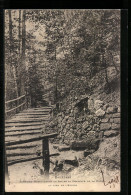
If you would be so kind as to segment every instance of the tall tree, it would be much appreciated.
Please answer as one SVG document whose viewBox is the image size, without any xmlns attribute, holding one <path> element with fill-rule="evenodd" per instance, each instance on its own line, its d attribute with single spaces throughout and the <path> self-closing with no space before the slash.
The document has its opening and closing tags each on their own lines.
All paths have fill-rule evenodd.
<svg viewBox="0 0 131 195">
<path fill-rule="evenodd" d="M 9 18 L 9 33 L 10 47 L 10 64 L 12 68 L 14 79 L 15 85 L 16 97 L 18 97 L 18 88 L 17 83 L 16 72 L 16 68 L 12 62 L 12 58 L 13 54 L 12 54 L 14 46 L 13 47 L 13 42 L 12 29 L 13 29 L 12 22 L 11 10 L 8 10 Z"/>
<path fill-rule="evenodd" d="M 26 70 L 25 61 L 25 52 L 26 46 L 25 48 L 26 38 L 26 27 L 25 23 L 26 17 L 26 10 L 23 10 L 22 13 L 22 43 L 21 58 L 21 65 L 20 80 L 20 93 L 21 95 L 25 94 L 25 83 L 26 77 L 25 78 L 26 73 L 25 75 Z"/>
</svg>

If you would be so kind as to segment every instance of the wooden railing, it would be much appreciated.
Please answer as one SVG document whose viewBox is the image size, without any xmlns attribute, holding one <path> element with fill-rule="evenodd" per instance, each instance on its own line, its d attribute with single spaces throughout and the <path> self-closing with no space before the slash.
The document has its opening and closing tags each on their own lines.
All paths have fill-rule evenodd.
<svg viewBox="0 0 131 195">
<path fill-rule="evenodd" d="M 21 96 L 15 99 L 10 100 L 5 102 L 5 117 L 8 118 L 8 117 L 17 113 L 21 111 L 25 108 L 26 102 L 26 96 L 24 95 Z"/>
<path fill-rule="evenodd" d="M 8 166 L 18 163 L 27 162 L 25 161 L 30 161 L 34 160 L 43 159 L 43 163 L 42 163 L 44 168 L 44 172 L 47 177 L 49 176 L 50 162 L 50 158 L 51 156 L 55 156 L 59 155 L 57 153 L 55 154 L 50 154 L 49 151 L 49 140 L 47 139 L 52 138 L 53 138 L 57 136 L 59 134 L 55 133 L 53 133 L 51 134 L 41 135 L 43 136 L 27 139 L 25 139 L 17 141 L 6 142 L 5 145 L 6 147 L 9 146 L 17 145 L 22 144 L 38 141 L 42 140 L 42 151 L 43 155 L 39 157 L 30 158 L 28 159 L 22 159 L 15 161 L 13 161 L 9 163 L 7 163 L 7 156 L 4 157 L 6 157 L 5 160 L 6 158 L 5 165 L 5 171 L 8 176 Z"/>
</svg>

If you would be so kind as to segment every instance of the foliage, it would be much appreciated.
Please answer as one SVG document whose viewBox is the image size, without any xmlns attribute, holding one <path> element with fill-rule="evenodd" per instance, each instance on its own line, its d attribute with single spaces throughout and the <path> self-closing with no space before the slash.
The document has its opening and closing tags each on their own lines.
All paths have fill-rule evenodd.
<svg viewBox="0 0 131 195">
<path fill-rule="evenodd" d="M 92 90 L 90 82 L 99 72 L 108 85 L 110 81 L 109 75 L 107 71 L 109 67 L 114 67 L 116 71 L 116 74 L 119 74 L 120 41 L 120 10 L 26 10 L 25 21 L 26 32 L 24 36 L 25 42 L 25 56 L 24 61 L 21 57 L 21 52 L 19 48 L 22 37 L 18 34 L 19 24 L 22 28 L 22 18 L 20 19 L 20 10 L 12 10 L 12 55 L 12 62 L 10 62 L 10 58 L 8 57 L 10 45 L 9 44 L 9 23 L 7 10 L 5 17 L 6 22 L 5 29 L 5 54 L 6 69 L 11 70 L 11 65 L 13 63 L 16 71 L 17 83 L 19 89 L 21 87 L 20 76 L 24 74 L 25 76 L 22 81 L 24 86 L 26 86 L 25 90 L 30 94 L 32 100 L 37 104 L 37 100 L 42 101 L 43 95 L 48 94 L 48 98 L 52 104 L 65 101 L 64 98 L 73 99 L 77 96 L 88 93 L 92 93 Z M 12 77 L 8 73 L 6 86 L 11 86 L 13 81 L 11 83 Z M 7 87 L 6 94 L 9 89 L 11 87 Z M 96 82 L 99 83 L 99 78 Z"/>
</svg>

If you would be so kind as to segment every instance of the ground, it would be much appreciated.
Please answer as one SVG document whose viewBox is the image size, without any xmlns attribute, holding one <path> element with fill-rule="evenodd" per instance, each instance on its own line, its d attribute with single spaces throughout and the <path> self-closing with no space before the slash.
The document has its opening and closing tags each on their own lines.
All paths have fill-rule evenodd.
<svg viewBox="0 0 131 195">
<path fill-rule="evenodd" d="M 95 152 L 93 154 L 89 155 L 85 157 L 84 158 L 83 151 L 73 151 L 75 150 L 63 151 L 59 152 L 56 148 L 55 150 L 52 143 L 50 143 L 50 154 L 54 153 L 58 153 L 61 155 L 57 156 L 51 157 L 50 169 L 49 180 L 58 180 L 58 179 L 63 181 L 69 179 L 67 180 L 72 180 L 83 181 L 84 179 L 89 182 L 93 181 L 102 182 L 103 184 L 103 177 L 104 175 L 105 184 L 107 183 L 113 178 L 117 175 L 118 177 L 116 183 L 120 183 L 120 157 L 119 153 L 120 147 L 120 136 L 116 136 L 118 137 L 109 138 L 104 140 L 100 145 L 99 149 Z M 11 183 L 28 182 L 41 182 L 47 179 L 44 176 L 42 164 L 42 160 L 40 159 L 41 160 L 30 161 L 9 166 L 9 178 Z M 73 158 L 77 157 L 79 163 L 79 167 L 71 166 L 73 165 L 64 164 L 62 172 L 54 172 L 53 170 L 55 161 L 58 160 L 59 162 L 66 159 L 75 159 Z M 106 154 L 103 152 L 106 151 Z"/>
</svg>

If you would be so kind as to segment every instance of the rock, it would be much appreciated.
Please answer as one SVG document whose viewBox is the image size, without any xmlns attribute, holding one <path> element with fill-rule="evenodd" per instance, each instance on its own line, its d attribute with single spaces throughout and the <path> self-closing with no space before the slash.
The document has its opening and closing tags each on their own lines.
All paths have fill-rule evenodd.
<svg viewBox="0 0 131 195">
<path fill-rule="evenodd" d="M 66 164 L 70 164 L 70 165 L 78 167 L 79 165 L 77 158 L 76 156 L 73 160 L 67 159 L 64 160 L 65 165 Z"/>
<path fill-rule="evenodd" d="M 58 117 L 58 123 L 61 123 L 62 119 L 61 117 Z"/>
<path fill-rule="evenodd" d="M 103 110 L 106 111 L 109 106 L 109 104 L 105 104 L 103 107 Z"/>
<path fill-rule="evenodd" d="M 61 129 L 61 125 L 60 123 L 56 126 L 60 129 Z"/>
<path fill-rule="evenodd" d="M 72 139 L 74 136 L 74 134 L 69 131 L 68 131 L 65 136 L 68 140 Z"/>
<path fill-rule="evenodd" d="M 60 117 L 62 116 L 62 113 L 58 113 L 57 116 Z"/>
<path fill-rule="evenodd" d="M 61 123 L 64 124 L 66 124 L 66 119 L 64 118 Z"/>
<path fill-rule="evenodd" d="M 104 112 L 101 108 L 94 113 L 99 117 L 103 117 L 105 114 L 105 110 Z"/>
<path fill-rule="evenodd" d="M 71 165 L 67 164 L 64 164 L 64 168 L 63 168 L 66 173 L 68 173 L 75 169 L 75 167 Z"/>
<path fill-rule="evenodd" d="M 70 112 L 70 110 L 68 108 L 66 111 L 66 114 L 69 114 Z"/>
<path fill-rule="evenodd" d="M 97 110 L 101 108 L 103 104 L 103 101 L 99 100 L 96 100 L 94 104 L 95 111 L 96 110 Z"/>
<path fill-rule="evenodd" d="M 101 131 L 99 133 L 99 139 L 102 139 L 104 135 L 104 133 L 105 132 Z"/>
<path fill-rule="evenodd" d="M 73 112 L 71 112 L 69 116 L 72 117 L 74 116 Z"/>
<path fill-rule="evenodd" d="M 121 108 L 120 110 L 120 105 L 118 108 L 118 112 L 120 112 Z"/>
<path fill-rule="evenodd" d="M 68 131 L 69 130 L 70 126 L 68 123 L 65 127 Z"/>
<path fill-rule="evenodd" d="M 54 172 L 58 172 L 62 171 L 63 167 L 63 162 L 58 162 L 58 160 L 56 160 L 54 169 L 53 170 Z"/>
<path fill-rule="evenodd" d="M 96 151 L 92 149 L 90 150 L 86 149 L 85 151 L 84 149 L 84 157 L 86 157 L 91 154 L 95 152 Z"/>
<path fill-rule="evenodd" d="M 115 78 L 117 74 L 115 67 L 111 66 L 107 68 L 107 72 L 109 80 Z"/>
<path fill-rule="evenodd" d="M 117 112 L 117 109 L 119 108 L 115 107 L 108 107 L 106 113 L 108 113 L 108 114 Z"/>
<path fill-rule="evenodd" d="M 109 119 L 113 118 L 113 115 L 115 114 L 107 114 L 106 112 L 105 117 L 105 118 L 109 118 Z"/>
<path fill-rule="evenodd" d="M 92 127 L 90 126 L 88 126 L 87 131 L 91 131 L 92 129 Z"/>
<path fill-rule="evenodd" d="M 100 118 L 96 117 L 94 117 L 95 121 L 95 123 L 99 124 L 101 120 Z"/>
<path fill-rule="evenodd" d="M 94 131 L 99 130 L 99 125 L 98 124 L 94 124 L 93 127 L 93 129 Z"/>
<path fill-rule="evenodd" d="M 117 131 L 109 130 L 111 131 L 105 131 L 104 134 L 105 137 L 111 137 L 116 136 L 120 133 Z"/>
<path fill-rule="evenodd" d="M 87 135 L 86 134 L 82 134 L 81 136 L 82 140 L 86 140 L 87 139 Z"/>
<path fill-rule="evenodd" d="M 110 122 L 113 123 L 114 119 L 112 118 L 111 117 Z"/>
<path fill-rule="evenodd" d="M 117 124 L 113 123 L 112 125 L 112 129 L 120 129 L 120 124 Z"/>
<path fill-rule="evenodd" d="M 85 121 L 85 117 L 79 117 L 77 120 L 78 123 L 82 123 L 81 122 Z"/>
<path fill-rule="evenodd" d="M 58 122 L 55 120 L 56 121 L 52 121 L 50 124 L 50 128 L 51 126 L 52 128 L 56 126 L 57 126 Z"/>
<path fill-rule="evenodd" d="M 70 150 L 70 146 L 63 145 L 62 147 L 62 145 L 58 147 L 58 150 L 61 151 L 66 151 Z"/>
<path fill-rule="evenodd" d="M 92 139 L 94 140 L 89 139 L 85 141 L 74 141 L 70 143 L 70 148 L 73 150 L 82 150 L 87 148 L 90 149 L 96 149 L 94 150 L 98 149 L 100 141 L 100 139 Z"/>
<path fill-rule="evenodd" d="M 105 118 L 100 121 L 103 123 L 107 123 L 109 120 L 109 118 Z"/>
<path fill-rule="evenodd" d="M 74 110 L 74 114 L 77 114 L 79 111 L 77 107 L 75 107 Z"/>
<path fill-rule="evenodd" d="M 95 131 L 89 131 L 87 134 L 88 138 L 91 139 L 95 139 L 96 136 Z"/>
<path fill-rule="evenodd" d="M 63 123 L 62 121 L 62 128 L 65 127 L 66 123 Z"/>
<path fill-rule="evenodd" d="M 99 131 L 96 131 L 95 133 L 95 137 L 98 138 L 99 138 Z"/>
<path fill-rule="evenodd" d="M 68 122 L 69 124 L 73 122 L 74 118 L 73 120 L 73 117 L 69 117 L 68 120 Z"/>
<path fill-rule="evenodd" d="M 114 118 L 114 123 L 119 124 L 120 124 L 120 118 Z"/>
<path fill-rule="evenodd" d="M 100 130 L 109 130 L 111 128 L 111 124 L 109 123 L 101 123 L 100 126 Z"/>
<path fill-rule="evenodd" d="M 65 120 L 68 120 L 69 116 L 65 116 Z"/>
<path fill-rule="evenodd" d="M 113 116 L 113 118 L 120 118 L 120 113 L 114 113 Z"/>
<path fill-rule="evenodd" d="M 101 140 L 102 139 L 95 139 L 91 140 L 91 142 L 89 148 L 90 149 L 94 149 L 95 151 L 98 150 Z"/>
<path fill-rule="evenodd" d="M 93 99 L 89 99 L 88 102 L 88 106 L 89 110 L 93 110 L 94 107 L 94 103 Z"/>
<path fill-rule="evenodd" d="M 87 129 L 89 125 L 88 121 L 85 121 L 82 125 L 82 127 L 83 129 Z"/>
</svg>

